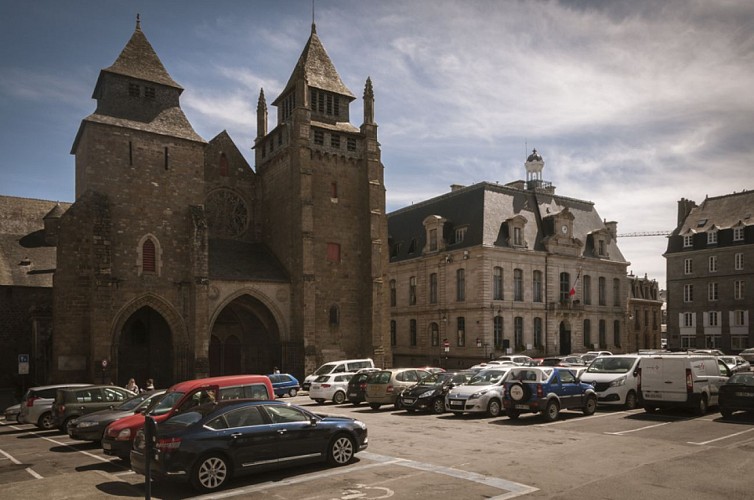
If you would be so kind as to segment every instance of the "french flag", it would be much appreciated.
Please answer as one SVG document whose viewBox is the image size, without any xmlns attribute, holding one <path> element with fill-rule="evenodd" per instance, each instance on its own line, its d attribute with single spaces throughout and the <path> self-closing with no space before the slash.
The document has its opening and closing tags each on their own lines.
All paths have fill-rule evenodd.
<svg viewBox="0 0 754 500">
<path fill-rule="evenodd" d="M 574 283 L 569 292 L 569 296 L 573 297 L 575 295 L 576 291 L 576 287 L 580 278 L 581 273 L 581 269 L 578 270 L 577 276 Z"/>
</svg>

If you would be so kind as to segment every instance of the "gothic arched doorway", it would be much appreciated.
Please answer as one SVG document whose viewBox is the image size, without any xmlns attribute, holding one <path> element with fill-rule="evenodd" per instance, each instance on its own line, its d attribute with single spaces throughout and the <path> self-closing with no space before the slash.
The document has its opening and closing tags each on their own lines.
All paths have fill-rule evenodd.
<svg viewBox="0 0 754 500">
<path fill-rule="evenodd" d="M 162 315 L 150 307 L 144 305 L 130 316 L 125 323 L 119 337 L 118 350 L 118 374 L 116 383 L 121 386 L 126 384 L 129 378 L 134 378 L 140 387 L 144 386 L 148 378 L 154 379 L 156 387 L 166 388 L 175 383 L 173 365 L 173 350 L 170 327 Z"/>
<path fill-rule="evenodd" d="M 559 347 L 560 345 L 559 354 L 562 355 L 567 355 L 571 353 L 571 335 L 570 326 L 564 321 L 560 323 L 559 332 Z"/>
<path fill-rule="evenodd" d="M 231 302 L 218 314 L 212 328 L 209 351 L 210 376 L 227 375 L 241 373 L 252 373 L 267 374 L 272 373 L 274 367 L 278 367 L 285 372 L 286 367 L 282 366 L 281 346 L 277 324 L 268 308 L 260 300 L 244 294 Z"/>
</svg>

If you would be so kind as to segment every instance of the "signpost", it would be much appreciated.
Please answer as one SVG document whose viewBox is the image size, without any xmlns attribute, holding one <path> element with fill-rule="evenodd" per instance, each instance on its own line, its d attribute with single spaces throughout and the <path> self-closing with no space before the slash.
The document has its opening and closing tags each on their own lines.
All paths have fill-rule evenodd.
<svg viewBox="0 0 754 500">
<path fill-rule="evenodd" d="M 29 354 L 18 354 L 18 375 L 28 375 L 30 366 L 29 359 Z"/>
</svg>

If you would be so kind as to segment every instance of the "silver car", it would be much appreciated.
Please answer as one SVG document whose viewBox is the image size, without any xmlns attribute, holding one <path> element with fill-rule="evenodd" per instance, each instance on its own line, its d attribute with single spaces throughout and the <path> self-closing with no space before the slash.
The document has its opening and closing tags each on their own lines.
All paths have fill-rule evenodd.
<svg viewBox="0 0 754 500">
<path fill-rule="evenodd" d="M 90 384 L 56 384 L 58 385 L 39 386 L 28 389 L 21 402 L 21 409 L 18 419 L 18 423 L 26 423 L 33 424 L 41 428 L 46 430 L 54 428 L 55 424 L 52 415 L 52 405 L 55 398 L 57 389 L 89 386 Z"/>
<path fill-rule="evenodd" d="M 446 410 L 456 415 L 460 415 L 464 413 L 485 413 L 491 417 L 497 417 L 501 415 L 502 409 L 502 393 L 503 385 L 510 371 L 514 366 L 500 366 L 482 370 L 472 377 L 467 383 L 452 388 L 446 396 L 445 403 Z"/>
</svg>

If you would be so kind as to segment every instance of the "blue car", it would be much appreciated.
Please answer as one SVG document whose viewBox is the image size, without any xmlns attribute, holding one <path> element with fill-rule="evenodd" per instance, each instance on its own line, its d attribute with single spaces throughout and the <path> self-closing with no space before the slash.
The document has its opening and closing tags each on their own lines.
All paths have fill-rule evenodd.
<svg viewBox="0 0 754 500">
<path fill-rule="evenodd" d="M 521 413 L 540 413 L 546 421 L 555 421 L 558 417 L 561 410 L 568 410 L 579 409 L 586 415 L 591 415 L 595 412 L 597 404 L 597 395 L 592 385 L 581 382 L 572 369 L 565 367 L 518 367 L 510 370 L 504 386 L 503 399 L 503 405 L 509 418 L 517 419 Z"/>
<path fill-rule="evenodd" d="M 282 397 L 286 395 L 292 397 L 296 396 L 301 387 L 298 380 L 292 375 L 286 373 L 284 374 L 272 374 L 268 375 L 272 384 L 274 392 L 276 397 Z"/>
</svg>

